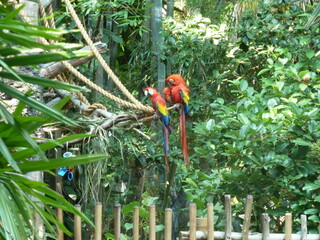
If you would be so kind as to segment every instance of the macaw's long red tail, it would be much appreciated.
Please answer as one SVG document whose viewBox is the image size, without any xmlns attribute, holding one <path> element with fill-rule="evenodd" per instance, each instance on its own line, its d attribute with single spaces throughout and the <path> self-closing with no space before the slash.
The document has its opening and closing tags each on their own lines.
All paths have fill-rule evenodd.
<svg viewBox="0 0 320 240">
<path fill-rule="evenodd" d="M 190 165 L 189 166 L 188 153 L 187 139 L 186 130 L 186 115 L 184 109 L 182 108 L 180 112 L 180 117 L 179 121 L 180 125 L 180 136 L 182 151 L 185 163 L 188 169 L 189 169 Z"/>
<path fill-rule="evenodd" d="M 166 166 L 166 170 L 169 171 L 170 168 L 169 163 L 169 132 L 168 128 L 164 125 L 163 126 L 163 134 L 164 148 L 165 162 Z"/>
</svg>

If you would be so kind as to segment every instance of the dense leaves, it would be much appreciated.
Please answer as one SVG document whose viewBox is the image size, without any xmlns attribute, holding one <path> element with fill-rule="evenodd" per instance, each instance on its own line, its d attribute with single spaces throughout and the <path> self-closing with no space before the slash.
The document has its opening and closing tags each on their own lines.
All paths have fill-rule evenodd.
<svg viewBox="0 0 320 240">
<path fill-rule="evenodd" d="M 282 231 L 284 226 L 282 216 L 290 210 L 296 219 L 301 214 L 307 214 L 309 232 L 316 232 L 319 221 L 319 163 L 319 106 L 320 102 L 319 83 L 319 29 L 316 24 L 305 27 L 314 9 L 298 2 L 280 1 L 261 1 L 261 5 L 257 6 L 257 1 L 239 1 L 237 5 L 230 1 L 210 1 L 216 5 L 215 11 L 211 11 L 207 1 L 195 1 L 187 6 L 199 6 L 201 12 L 212 19 L 202 17 L 198 14 L 190 14 L 195 18 L 189 21 L 183 6 L 175 11 L 175 19 L 164 20 L 162 35 L 165 41 L 159 47 L 161 51 L 161 60 L 167 64 L 167 75 L 178 72 L 184 76 L 192 92 L 190 103 L 191 119 L 188 123 L 189 151 L 192 168 L 187 172 L 182 162 L 178 130 L 174 132 L 170 138 L 171 154 L 170 161 L 177 166 L 168 206 L 183 210 L 189 202 L 196 202 L 200 209 L 213 200 L 215 207 L 217 230 L 223 230 L 223 194 L 231 194 L 235 218 L 234 229 L 239 230 L 246 196 L 250 193 L 254 198 L 254 220 L 253 231 L 259 231 L 261 213 L 268 212 L 271 217 L 272 231 Z M 107 132 L 102 131 L 104 147 L 97 149 L 98 143 L 91 142 L 88 152 L 106 151 L 111 157 L 101 174 L 101 187 L 109 196 L 104 203 L 111 208 L 115 201 L 124 205 L 124 225 L 127 231 L 131 230 L 131 212 L 133 206 L 140 206 L 143 218 L 147 217 L 145 210 L 148 203 L 155 203 L 159 206 L 167 202 L 165 191 L 167 178 L 165 173 L 160 140 L 153 131 L 154 125 L 145 124 L 137 131 L 119 127 Z M 150 47 L 150 37 L 142 24 L 148 22 L 148 16 L 141 16 L 148 6 L 128 0 L 106 2 L 115 12 L 108 12 L 108 19 L 117 23 L 117 30 L 98 31 L 108 40 L 120 43 L 115 71 L 137 97 L 145 85 L 156 85 L 157 65 L 154 52 Z M 95 17 L 102 19 L 105 13 L 101 1 L 79 1 L 78 6 L 85 15 L 89 28 L 100 24 Z M 241 11 L 233 14 L 242 17 L 235 29 L 231 20 L 223 20 L 236 6 L 242 6 Z M 171 110 L 172 124 L 177 130 L 177 114 Z M 145 139 L 139 130 L 151 137 L 152 141 Z M 95 165 L 92 169 L 91 175 L 102 167 Z M 294 221 L 294 231 L 299 231 L 298 221 Z M 214 16 L 208 14 L 218 12 L 222 14 Z M 221 15 L 218 22 L 211 20 Z M 107 228 L 112 228 L 112 223 L 108 222 Z M 179 224 L 181 228 L 187 223 Z M 223 5 L 217 5 L 226 2 L 222 11 Z M 198 211 L 205 215 L 203 210 Z"/>
<path fill-rule="evenodd" d="M 0 204 L 0 239 L 39 239 L 37 226 L 33 224 L 34 217 L 39 216 L 42 220 L 46 229 L 43 235 L 55 236 L 57 226 L 68 235 L 72 234 L 56 217 L 55 209 L 59 208 L 71 213 L 80 215 L 89 225 L 91 221 L 60 195 L 47 187 L 44 183 L 31 180 L 23 174 L 35 171 L 50 171 L 51 169 L 73 165 L 89 163 L 105 159 L 105 154 L 85 156 L 80 156 L 77 160 L 60 158 L 54 159 L 46 159 L 45 150 L 64 145 L 67 141 L 91 136 L 82 134 L 72 135 L 54 140 L 42 138 L 36 138 L 35 132 L 46 124 L 56 121 L 72 126 L 76 126 L 75 122 L 63 115 L 61 108 L 68 102 L 69 98 L 63 99 L 55 105 L 50 107 L 42 103 L 33 90 L 36 84 L 47 87 L 60 88 L 72 91 L 85 90 L 81 87 L 57 82 L 50 80 L 18 73 L 12 66 L 24 66 L 71 59 L 81 56 L 88 56 L 88 53 L 79 53 L 72 51 L 76 45 L 57 44 L 45 45 L 37 43 L 36 38 L 42 37 L 55 40 L 61 40 L 62 31 L 53 30 L 21 22 L 18 18 L 18 14 L 21 9 L 14 10 L 11 4 L 1 0 L 0 5 L 0 67 L 0 91 L 1 95 L 0 106 L 0 193 L 1 197 Z M 17 106 L 9 112 L 5 100 L 6 98 L 15 99 Z M 24 83 L 26 91 L 20 91 L 13 87 L 15 81 Z M 56 53 L 33 53 L 40 48 L 44 51 L 55 48 Z M 26 108 L 36 110 L 37 116 L 25 115 Z M 39 140 L 43 141 L 43 144 L 39 144 Z"/>
<path fill-rule="evenodd" d="M 313 146 L 317 143 L 319 136 L 319 91 L 318 84 L 319 78 L 317 74 L 319 70 L 319 29 L 315 27 L 308 30 L 303 29 L 308 17 L 295 5 L 288 5 L 286 11 L 271 12 L 273 6 L 263 6 L 254 18 L 251 13 L 245 15 L 238 28 L 240 40 L 238 47 L 232 48 L 229 55 L 231 63 L 237 63 L 236 76 L 228 75 L 228 85 L 233 101 L 222 96 L 213 100 L 207 115 L 210 119 L 205 121 L 196 123 L 194 129 L 197 137 L 194 157 L 199 160 L 200 170 L 203 161 L 213 169 L 211 173 L 203 170 L 213 180 L 214 176 L 221 180 L 205 184 L 208 180 L 204 180 L 200 171 L 190 179 L 197 185 L 191 184 L 186 187 L 187 191 L 205 188 L 207 192 L 225 194 L 230 194 L 241 200 L 248 194 L 253 194 L 256 200 L 255 214 L 258 219 L 263 211 L 267 211 L 273 218 L 272 224 L 275 229 L 282 230 L 283 224 L 280 219 L 287 211 L 291 211 L 296 216 L 303 213 L 308 215 L 310 228 L 316 231 L 319 220 L 319 212 L 312 210 L 319 206 L 318 198 L 319 182 L 317 174 L 319 167 L 314 155 L 318 151 Z"/>
</svg>

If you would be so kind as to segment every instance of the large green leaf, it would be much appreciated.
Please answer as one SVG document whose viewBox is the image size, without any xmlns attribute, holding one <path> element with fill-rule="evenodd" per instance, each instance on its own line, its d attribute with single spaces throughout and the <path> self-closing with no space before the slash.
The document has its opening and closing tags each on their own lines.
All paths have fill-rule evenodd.
<svg viewBox="0 0 320 240">
<path fill-rule="evenodd" d="M 13 158 L 10 152 L 2 138 L 0 136 L 0 152 L 12 167 L 15 171 L 20 172 L 20 170 L 16 162 Z"/>
<path fill-rule="evenodd" d="M 20 212 L 16 210 L 16 205 L 12 204 L 12 196 L 8 191 L 3 183 L 0 182 L 0 196 L 1 194 L 0 203 L 0 217 L 4 230 L 6 237 L 6 239 L 27 239 L 27 235 L 25 230 L 24 229 L 24 225 L 20 217 Z"/>
<path fill-rule="evenodd" d="M 74 214 L 78 214 L 82 219 L 88 223 L 93 226 L 92 222 L 82 213 L 80 212 L 66 200 L 60 195 L 54 191 L 48 188 L 45 183 L 30 180 L 26 176 L 14 173 L 6 173 L 1 175 L 0 182 L 3 180 L 9 184 L 5 184 L 10 191 L 10 193 L 15 197 L 12 197 L 14 203 L 19 209 L 22 208 L 22 214 L 25 221 L 29 222 L 30 216 L 32 209 L 37 212 L 44 221 L 44 225 L 45 224 L 48 231 L 52 232 L 54 235 L 55 231 L 51 224 L 58 226 L 66 234 L 70 236 L 71 232 L 57 219 L 55 212 L 55 208 L 59 208 L 67 212 L 70 212 Z M 31 196 L 38 199 L 37 201 L 32 200 L 30 197 Z M 43 209 L 39 203 L 45 204 Z M 28 226 L 31 230 L 33 227 Z"/>
<path fill-rule="evenodd" d="M 0 38 L 7 41 L 8 42 L 23 46 L 29 48 L 33 49 L 34 48 L 49 49 L 53 49 L 56 47 L 52 47 L 51 45 L 46 45 L 39 43 L 35 41 L 37 39 L 33 38 L 33 39 L 29 37 L 17 34 L 11 33 L 5 33 L 1 31 L 0 34 Z"/>
<path fill-rule="evenodd" d="M 53 118 L 61 121 L 65 123 L 65 124 L 74 125 L 72 126 L 77 125 L 75 122 L 70 119 L 66 117 L 56 110 L 46 106 L 30 97 L 26 96 L 20 92 L 13 88 L 5 84 L 0 82 L 0 91 L 4 92 L 5 93 L 9 96 L 17 99 L 26 104 Z"/>
<path fill-rule="evenodd" d="M 85 87 L 74 85 L 66 83 L 43 78 L 26 75 L 20 74 L 16 74 L 25 82 L 31 83 L 33 84 L 40 85 L 46 87 L 50 87 L 56 89 L 64 89 L 70 91 L 80 91 L 78 90 L 85 91 L 83 90 L 89 91 Z M 0 77 L 9 79 L 14 80 L 20 80 L 14 74 L 6 72 L 0 72 Z"/>
<path fill-rule="evenodd" d="M 95 135 L 81 134 L 76 134 L 68 136 L 59 139 L 53 140 L 48 139 L 47 142 L 40 145 L 39 146 L 42 151 L 46 151 L 55 147 L 60 146 L 62 144 L 72 140 L 77 139 L 94 136 Z M 12 153 L 12 157 L 16 160 L 14 161 L 19 161 L 29 158 L 35 154 L 37 152 L 33 149 L 29 148 L 18 152 Z M 0 163 L 3 159 L 4 158 L 0 158 Z"/>
<path fill-rule="evenodd" d="M 1 113 L 7 112 L 6 116 L 7 118 L 7 120 L 18 135 L 22 137 L 27 144 L 33 148 L 42 159 L 46 160 L 46 157 L 43 151 L 42 152 L 38 145 L 29 134 L 27 130 L 20 125 L 13 116 L 8 114 L 7 110 L 0 104 Z M 11 160 L 10 156 L 7 160 L 9 163 Z M 3 144 L 8 144 L 4 142 L 3 142 Z M 9 155 L 4 155 L 7 156 Z"/>
<path fill-rule="evenodd" d="M 305 25 L 306 30 L 307 29 L 314 24 L 316 19 L 319 15 L 320 11 L 320 3 L 318 3 L 318 4 L 314 11 L 310 17 L 308 21 Z"/>
<path fill-rule="evenodd" d="M 109 156 L 105 154 L 96 154 L 94 155 L 84 155 L 78 156 L 74 158 L 64 158 L 48 159 L 48 161 L 38 160 L 40 161 L 31 161 L 18 164 L 19 167 L 23 173 L 25 173 L 33 171 L 43 171 L 58 168 L 70 166 L 80 165 L 94 162 L 102 160 L 107 158 Z M 7 168 L 0 169 L 0 174 L 6 172 L 12 172 L 14 169 L 11 167 L 5 167 Z"/>
<path fill-rule="evenodd" d="M 2 59 L 2 61 L 6 63 L 9 66 L 17 66 L 34 65 L 60 61 L 72 59 L 82 57 L 86 57 L 92 55 L 92 52 L 88 51 L 75 51 L 71 52 L 66 52 L 48 53 L 38 54 L 23 56 L 18 56 L 7 58 Z M 0 36 L 1 38 L 1 33 Z"/>
<path fill-rule="evenodd" d="M 20 50 L 14 47 L 11 48 L 7 47 L 8 48 L 2 47 L 0 45 L 0 56 L 5 57 L 5 56 L 14 55 L 20 54 L 21 52 Z"/>
<path fill-rule="evenodd" d="M 33 25 L 31 25 L 24 23 L 18 22 L 15 20 L 7 20 L 3 19 L 5 20 L 0 21 L 0 30 L 5 29 L 10 30 L 10 32 L 13 32 L 21 34 L 28 35 L 34 37 L 34 36 L 39 37 L 47 38 L 55 40 L 60 40 L 62 33 L 62 32 L 58 30 L 48 29 L 45 31 L 38 29 L 34 28 Z"/>
<path fill-rule="evenodd" d="M 0 66 L 2 66 L 5 70 L 13 75 L 18 79 L 21 81 L 23 81 L 17 73 L 10 67 L 4 62 L 0 59 Z"/>
</svg>

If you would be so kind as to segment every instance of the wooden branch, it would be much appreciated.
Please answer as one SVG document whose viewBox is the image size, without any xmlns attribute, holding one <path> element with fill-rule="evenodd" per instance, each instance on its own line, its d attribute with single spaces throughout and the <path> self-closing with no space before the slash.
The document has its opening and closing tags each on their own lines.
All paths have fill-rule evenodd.
<svg viewBox="0 0 320 240">
<path fill-rule="evenodd" d="M 68 91 L 59 89 L 55 89 L 55 90 L 60 96 L 64 97 L 72 95 L 70 100 L 74 105 L 76 107 L 81 111 L 86 111 L 89 107 L 89 105 L 85 104 L 81 101 L 79 99 L 77 96 L 71 94 Z M 101 109 L 97 109 L 92 113 L 96 116 L 101 116 L 107 118 L 112 118 L 117 116 L 116 114 L 106 111 L 108 110 Z"/>
<path fill-rule="evenodd" d="M 40 76 L 46 78 L 53 78 L 61 73 L 66 70 L 65 66 L 60 62 L 54 62 L 56 63 L 46 64 L 40 71 Z M 89 61 L 94 57 L 93 54 L 90 56 L 81 58 L 73 59 L 68 61 L 72 66 L 76 67 L 81 65 Z M 107 52 L 106 44 L 105 44 L 101 42 L 96 42 L 95 45 L 100 53 L 104 53 Z M 91 51 L 89 47 L 87 46 L 83 48 L 80 50 Z"/>
</svg>

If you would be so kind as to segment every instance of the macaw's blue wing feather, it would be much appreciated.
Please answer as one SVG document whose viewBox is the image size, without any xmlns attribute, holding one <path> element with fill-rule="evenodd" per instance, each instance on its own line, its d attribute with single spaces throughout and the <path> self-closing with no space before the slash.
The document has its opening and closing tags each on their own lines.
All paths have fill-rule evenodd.
<svg viewBox="0 0 320 240">
<path fill-rule="evenodd" d="M 169 155 L 169 132 L 167 127 L 163 125 L 163 136 L 164 148 L 165 160 L 167 171 L 169 171 L 169 157 L 168 159 Z"/>
<path fill-rule="evenodd" d="M 159 103 L 157 103 L 157 108 L 159 112 L 161 119 L 161 120 L 165 126 L 168 130 L 169 134 L 171 133 L 170 122 L 169 116 L 168 115 L 168 111 L 166 106 Z"/>
<path fill-rule="evenodd" d="M 189 98 L 190 98 L 189 94 L 186 90 L 182 89 L 180 91 L 180 95 L 182 100 L 185 113 L 186 114 L 190 113 L 189 112 L 188 104 L 189 102 Z"/>
</svg>

